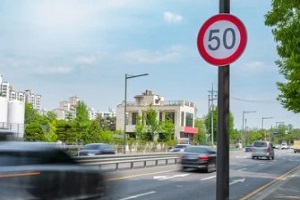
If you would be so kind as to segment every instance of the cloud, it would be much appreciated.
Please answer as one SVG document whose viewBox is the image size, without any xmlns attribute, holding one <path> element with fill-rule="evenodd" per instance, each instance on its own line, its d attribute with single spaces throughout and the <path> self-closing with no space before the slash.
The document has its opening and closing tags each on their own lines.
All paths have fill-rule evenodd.
<svg viewBox="0 0 300 200">
<path fill-rule="evenodd" d="M 182 21 L 183 17 L 180 15 L 172 13 L 172 12 L 167 11 L 163 13 L 164 21 L 166 21 L 168 23 L 178 23 Z"/>
<path fill-rule="evenodd" d="M 177 46 L 174 46 L 167 50 L 161 51 L 152 51 L 144 50 L 144 49 L 127 52 L 120 55 L 121 59 L 122 60 L 129 63 L 156 64 L 162 63 L 173 62 L 176 60 L 179 60 L 181 56 L 181 51 L 180 53 L 181 48 Z"/>
</svg>

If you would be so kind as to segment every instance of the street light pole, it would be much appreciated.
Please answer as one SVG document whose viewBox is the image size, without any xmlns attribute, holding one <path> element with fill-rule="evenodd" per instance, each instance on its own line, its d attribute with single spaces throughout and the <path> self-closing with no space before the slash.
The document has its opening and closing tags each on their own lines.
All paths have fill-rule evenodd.
<svg viewBox="0 0 300 200">
<path fill-rule="evenodd" d="M 132 78 L 136 78 L 142 76 L 146 76 L 150 74 L 146 73 L 145 74 L 131 75 L 125 74 L 125 87 L 124 108 L 124 125 L 123 142 L 123 153 L 126 154 L 126 126 L 128 121 L 127 116 L 127 80 Z"/>
<path fill-rule="evenodd" d="M 244 121 L 245 123 L 245 116 L 244 118 L 245 114 L 250 113 L 256 113 L 256 111 L 243 111 L 242 120 L 242 139 L 244 143 L 245 137 L 245 126 Z"/>
<path fill-rule="evenodd" d="M 263 123 L 265 119 L 272 119 L 274 117 L 262 117 L 262 131 L 263 129 Z M 266 140 L 266 132 L 263 133 L 265 133 L 264 140 Z"/>
</svg>

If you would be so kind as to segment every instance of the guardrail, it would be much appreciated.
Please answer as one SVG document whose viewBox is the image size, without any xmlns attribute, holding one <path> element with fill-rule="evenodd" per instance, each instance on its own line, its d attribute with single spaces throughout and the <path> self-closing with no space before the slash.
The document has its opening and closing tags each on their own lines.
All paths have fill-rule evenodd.
<svg viewBox="0 0 300 200">
<path fill-rule="evenodd" d="M 131 169 L 143 167 L 163 165 L 174 164 L 176 164 L 180 162 L 180 157 L 178 154 L 174 153 L 154 153 L 150 154 L 141 154 L 119 155 L 109 155 L 89 156 L 85 156 L 75 157 L 75 159 L 79 164 L 86 165 L 99 165 L 107 170 L 118 170 L 122 168 L 123 169 Z M 111 168 L 107 167 L 110 166 L 115 166 Z"/>
</svg>

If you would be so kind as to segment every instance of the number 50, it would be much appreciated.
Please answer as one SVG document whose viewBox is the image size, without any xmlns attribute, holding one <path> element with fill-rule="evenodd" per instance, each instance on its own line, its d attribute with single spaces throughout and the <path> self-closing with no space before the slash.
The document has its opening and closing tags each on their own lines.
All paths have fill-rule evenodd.
<svg viewBox="0 0 300 200">
<path fill-rule="evenodd" d="M 226 49 L 232 49 L 234 46 L 236 42 L 236 36 L 235 32 L 233 28 L 228 28 L 224 30 L 222 38 L 218 37 L 220 32 L 220 30 L 218 29 L 213 29 L 209 31 L 209 36 L 208 40 L 209 42 L 216 41 L 215 47 L 210 44 L 208 46 L 209 49 L 213 51 L 215 51 L 219 49 L 221 45 L 221 38 L 223 43 L 223 44 Z M 226 39 L 228 34 L 230 34 L 231 32 L 232 38 L 231 44 L 228 44 Z"/>
</svg>

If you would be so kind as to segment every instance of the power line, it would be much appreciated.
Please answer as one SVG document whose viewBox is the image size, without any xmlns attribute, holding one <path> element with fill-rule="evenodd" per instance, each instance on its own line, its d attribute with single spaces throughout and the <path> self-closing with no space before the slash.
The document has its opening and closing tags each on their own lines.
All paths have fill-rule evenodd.
<svg viewBox="0 0 300 200">
<path fill-rule="evenodd" d="M 277 101 L 269 100 L 252 100 L 244 99 L 233 97 L 231 97 L 231 99 L 239 101 L 247 102 L 256 103 L 279 103 Z"/>
</svg>

